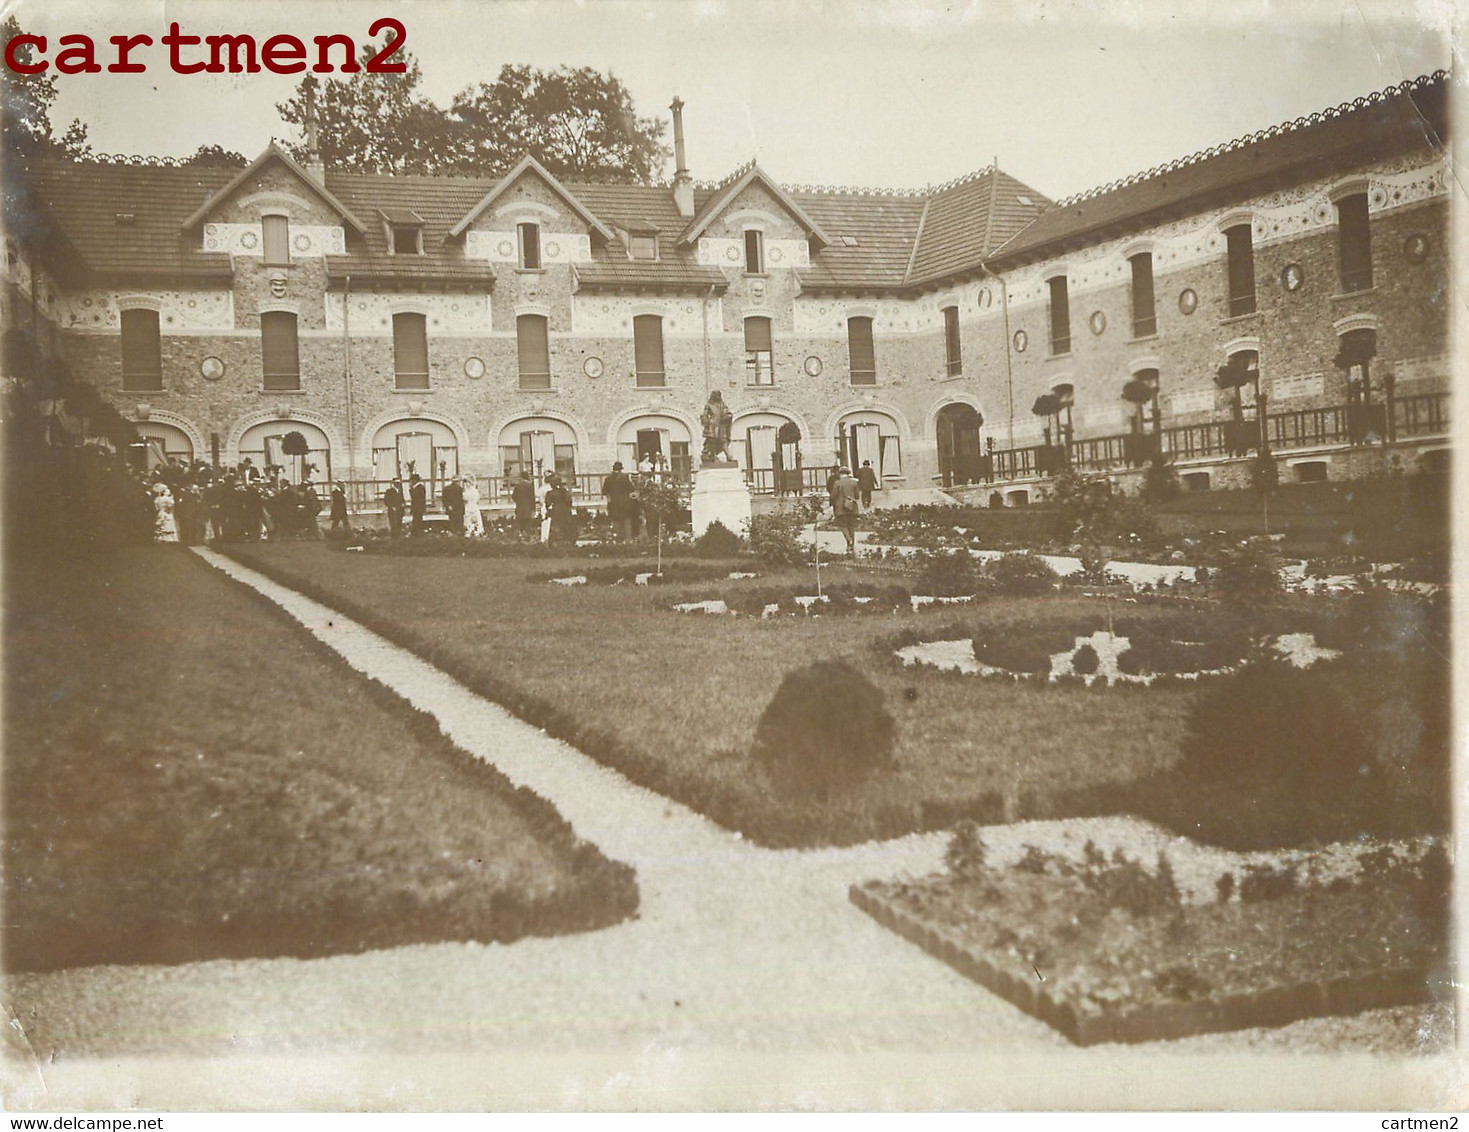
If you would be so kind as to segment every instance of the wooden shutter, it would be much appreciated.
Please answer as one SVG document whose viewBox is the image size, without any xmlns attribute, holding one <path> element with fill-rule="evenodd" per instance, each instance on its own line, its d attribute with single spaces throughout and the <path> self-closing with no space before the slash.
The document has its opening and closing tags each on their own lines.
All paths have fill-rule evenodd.
<svg viewBox="0 0 1469 1132">
<path fill-rule="evenodd" d="M 1147 337 L 1156 333 L 1156 307 L 1151 253 L 1140 253 L 1130 258 L 1132 273 L 1133 338 Z"/>
<path fill-rule="evenodd" d="M 1229 292 L 1230 296 L 1229 309 L 1230 316 L 1253 313 L 1256 308 L 1255 293 L 1255 275 L 1253 258 L 1252 230 L 1249 224 L 1241 224 L 1230 228 L 1225 232 L 1227 243 Z"/>
<path fill-rule="evenodd" d="M 636 380 L 638 386 L 661 386 L 665 384 L 662 326 L 661 317 L 656 315 L 639 315 L 634 317 L 635 360 Z"/>
<path fill-rule="evenodd" d="M 294 313 L 274 311 L 261 313 L 261 324 L 264 383 L 265 389 L 296 389 L 300 388 L 297 330 L 297 317 Z"/>
<path fill-rule="evenodd" d="M 875 354 L 873 340 L 873 325 L 871 317 L 855 316 L 848 319 L 848 329 L 851 383 L 856 384 L 875 384 Z"/>
<path fill-rule="evenodd" d="M 130 309 L 121 311 L 121 337 L 123 384 L 124 390 L 156 390 L 162 388 L 159 312 L 148 309 Z"/>
<path fill-rule="evenodd" d="M 944 307 L 946 354 L 946 368 L 948 376 L 954 376 L 962 373 L 962 358 L 958 307 Z"/>
<path fill-rule="evenodd" d="M 1349 292 L 1367 289 L 1372 286 L 1372 266 L 1367 194 L 1354 194 L 1337 202 L 1340 271 L 1342 291 Z"/>
<path fill-rule="evenodd" d="M 551 388 L 547 318 L 539 315 L 522 315 L 517 320 L 517 329 L 520 387 L 524 389 L 546 389 Z"/>
<path fill-rule="evenodd" d="M 420 313 L 402 312 L 393 315 L 393 325 L 395 360 L 395 383 L 397 389 L 425 389 L 429 388 L 428 353 L 426 333 L 426 316 Z"/>
<path fill-rule="evenodd" d="M 275 215 L 262 217 L 264 264 L 269 265 L 284 265 L 290 263 L 289 242 L 289 222 L 287 217 Z"/>
<path fill-rule="evenodd" d="M 521 260 L 520 266 L 525 269 L 532 270 L 539 269 L 541 265 L 539 226 L 534 223 L 523 223 L 518 226 Z"/>
<path fill-rule="evenodd" d="M 1050 334 L 1052 355 L 1068 353 L 1071 347 L 1068 284 L 1066 276 L 1057 276 L 1048 281 L 1050 292 Z"/>
<path fill-rule="evenodd" d="M 750 274 L 759 274 L 764 272 L 763 240 L 763 233 L 757 229 L 747 229 L 744 234 L 745 244 L 746 272 Z"/>
<path fill-rule="evenodd" d="M 751 317 L 746 319 L 744 323 L 745 337 L 745 348 L 747 352 L 762 351 L 772 351 L 771 319 L 763 317 Z"/>
</svg>

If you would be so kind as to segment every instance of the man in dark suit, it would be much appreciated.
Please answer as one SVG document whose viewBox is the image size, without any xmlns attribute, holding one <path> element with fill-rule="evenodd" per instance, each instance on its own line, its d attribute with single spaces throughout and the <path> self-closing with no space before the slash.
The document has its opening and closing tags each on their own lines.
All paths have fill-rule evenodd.
<svg viewBox="0 0 1469 1132">
<path fill-rule="evenodd" d="M 403 514 L 405 509 L 405 500 L 400 479 L 394 479 L 383 495 L 388 522 L 390 538 L 395 539 L 400 538 Z"/>
<path fill-rule="evenodd" d="M 511 495 L 515 508 L 515 519 L 517 531 L 523 539 L 535 531 L 537 521 L 535 516 L 536 502 L 535 486 L 523 470 L 511 489 Z"/>
<path fill-rule="evenodd" d="M 633 489 L 632 482 L 623 470 L 623 463 L 614 462 L 611 473 L 603 479 L 603 493 L 607 500 L 607 514 L 617 538 L 624 541 L 632 538 L 631 496 Z"/>
<path fill-rule="evenodd" d="M 872 505 L 873 492 L 878 486 L 878 479 L 870 460 L 864 460 L 856 478 L 858 482 L 861 496 L 861 505 L 864 510 L 869 510 Z"/>
<path fill-rule="evenodd" d="M 464 534 L 465 499 L 463 487 L 459 480 L 456 478 L 451 480 L 441 489 L 440 498 L 448 516 L 450 533 L 455 534 Z"/>
<path fill-rule="evenodd" d="M 423 524 L 427 501 L 427 491 L 425 483 L 417 473 L 412 473 L 410 480 L 410 499 L 411 521 L 410 536 L 419 537 L 423 532 Z"/>
</svg>

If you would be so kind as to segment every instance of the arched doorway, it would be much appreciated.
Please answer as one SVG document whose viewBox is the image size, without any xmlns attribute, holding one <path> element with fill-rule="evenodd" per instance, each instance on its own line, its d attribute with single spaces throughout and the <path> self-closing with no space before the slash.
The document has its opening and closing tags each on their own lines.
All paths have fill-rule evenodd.
<svg viewBox="0 0 1469 1132">
<path fill-rule="evenodd" d="M 297 483 L 308 477 L 318 482 L 332 479 L 330 443 L 324 432 L 316 426 L 296 419 L 275 419 L 253 425 L 242 434 L 238 446 L 238 453 L 242 464 L 248 457 L 254 466 L 263 470 L 278 466 L 290 482 Z M 287 439 L 294 435 L 300 439 Z"/>
<path fill-rule="evenodd" d="M 415 473 L 428 482 L 434 492 L 439 484 L 459 475 L 458 442 L 453 430 L 443 422 L 414 417 L 409 417 L 383 424 L 374 435 L 372 443 L 373 479 L 385 480 L 399 478 L 407 480 Z"/>
<path fill-rule="evenodd" d="M 896 421 L 885 413 L 873 410 L 861 410 L 845 414 L 839 421 L 833 446 L 841 463 L 854 472 L 865 462 L 870 462 L 880 479 L 899 478 L 902 474 L 900 432 Z"/>
<path fill-rule="evenodd" d="M 190 465 L 195 457 L 193 444 L 186 432 L 177 426 L 155 421 L 137 421 L 135 425 L 138 439 L 129 446 L 129 461 L 136 469 L 150 471 L 162 465 L 178 460 Z"/>
<path fill-rule="evenodd" d="M 616 436 L 617 457 L 629 472 L 647 458 L 670 472 L 682 483 L 692 479 L 691 440 L 689 425 L 676 417 L 660 414 L 647 414 L 632 418 L 621 425 Z"/>
<path fill-rule="evenodd" d="M 1376 333 L 1374 329 L 1355 329 L 1342 334 L 1339 339 L 1339 350 L 1333 362 L 1345 375 L 1348 437 L 1352 444 L 1371 443 L 1388 438 L 1388 418 L 1385 405 L 1375 402 L 1370 364 L 1377 354 Z"/>
<path fill-rule="evenodd" d="M 745 471 L 747 481 L 756 493 L 799 493 L 802 489 L 802 430 L 795 421 L 778 412 L 745 413 L 732 426 L 731 452 Z"/>
<path fill-rule="evenodd" d="M 561 420 L 549 417 L 527 416 L 504 425 L 496 442 L 500 454 L 502 473 L 506 478 L 517 478 L 523 473 L 535 479 L 554 472 L 570 480 L 575 478 L 577 454 L 576 435 L 571 425 Z"/>
<path fill-rule="evenodd" d="M 937 414 L 936 429 L 939 468 L 942 485 L 946 488 L 958 485 L 973 483 L 990 478 L 990 470 L 984 467 L 979 434 L 985 418 L 971 405 L 961 402 L 944 406 Z"/>
</svg>

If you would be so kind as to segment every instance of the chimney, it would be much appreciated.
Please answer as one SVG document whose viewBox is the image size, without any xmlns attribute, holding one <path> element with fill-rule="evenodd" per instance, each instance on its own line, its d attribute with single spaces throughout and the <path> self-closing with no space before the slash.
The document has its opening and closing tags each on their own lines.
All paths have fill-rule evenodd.
<svg viewBox="0 0 1469 1132">
<path fill-rule="evenodd" d="M 315 99 L 315 82 L 310 82 L 305 85 L 304 97 L 305 101 L 306 154 L 305 169 L 324 188 L 325 180 L 325 167 L 319 151 L 318 126 Z"/>
<path fill-rule="evenodd" d="M 671 104 L 674 130 L 675 161 L 676 165 L 673 186 L 674 201 L 681 215 L 690 219 L 694 214 L 694 198 L 692 181 L 687 167 L 682 115 L 683 101 L 676 95 Z"/>
</svg>

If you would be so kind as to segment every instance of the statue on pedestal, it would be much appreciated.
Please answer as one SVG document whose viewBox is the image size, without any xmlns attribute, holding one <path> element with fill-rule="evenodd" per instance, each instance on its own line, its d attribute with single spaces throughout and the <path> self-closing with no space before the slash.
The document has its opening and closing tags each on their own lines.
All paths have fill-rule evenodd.
<svg viewBox="0 0 1469 1132">
<path fill-rule="evenodd" d="M 703 435 L 703 446 L 701 454 L 701 467 L 719 463 L 728 464 L 734 463 L 728 452 L 731 439 L 732 413 L 723 401 L 719 390 L 713 390 L 701 415 Z"/>
</svg>

